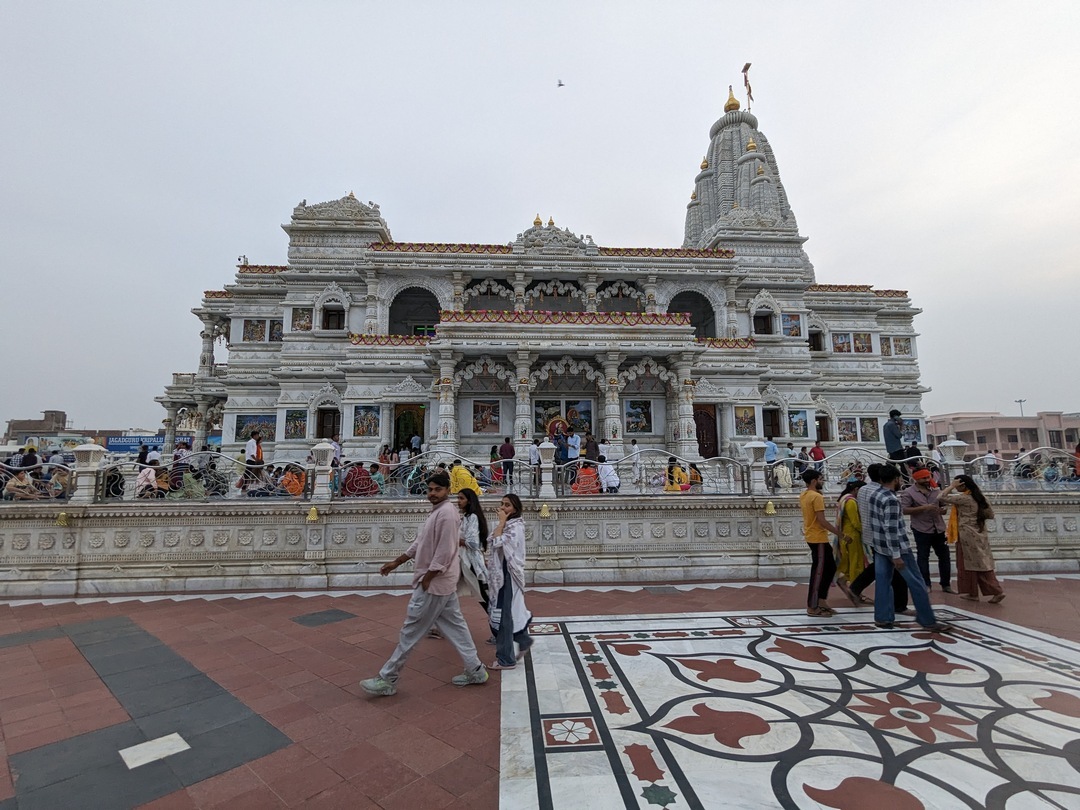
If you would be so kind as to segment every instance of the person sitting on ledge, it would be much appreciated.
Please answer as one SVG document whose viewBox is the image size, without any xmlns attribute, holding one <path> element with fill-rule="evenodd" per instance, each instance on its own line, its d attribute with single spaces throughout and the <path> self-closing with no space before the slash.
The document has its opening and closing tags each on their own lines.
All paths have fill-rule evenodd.
<svg viewBox="0 0 1080 810">
<path fill-rule="evenodd" d="M 574 495 L 590 495 L 599 494 L 601 490 L 599 478 L 596 467 L 592 463 L 585 461 L 581 466 L 577 476 L 571 486 L 571 490 Z"/>
<path fill-rule="evenodd" d="M 450 494 L 455 495 L 464 489 L 471 489 L 478 495 L 482 495 L 483 491 L 472 473 L 461 464 L 460 461 L 455 459 L 452 463 L 449 470 L 450 484 Z"/>
<path fill-rule="evenodd" d="M 34 482 L 29 476 L 26 469 L 17 469 L 4 486 L 4 500 L 36 500 L 45 497 L 43 493 L 38 490 Z"/>
<path fill-rule="evenodd" d="M 676 457 L 672 456 L 668 460 L 668 464 L 665 477 L 664 491 L 671 493 L 680 493 L 689 489 L 689 479 L 686 472 L 678 461 Z"/>
<path fill-rule="evenodd" d="M 610 494 L 618 494 L 621 483 L 620 479 L 613 465 L 609 463 L 606 456 L 602 454 L 598 458 L 598 473 L 599 481 L 602 492 Z"/>
<path fill-rule="evenodd" d="M 290 465 L 281 480 L 281 486 L 289 495 L 298 496 L 302 494 L 306 483 L 306 473 L 298 466 L 294 465 Z"/>
<path fill-rule="evenodd" d="M 157 475 L 159 471 L 159 462 L 155 459 L 147 462 L 147 465 L 142 467 L 139 472 L 136 481 L 136 497 L 140 499 L 148 499 L 152 498 L 163 497 L 164 493 L 158 489 L 157 479 Z"/>
<path fill-rule="evenodd" d="M 342 483 L 341 490 L 342 495 L 346 497 L 370 497 L 378 494 L 378 486 L 372 479 L 368 470 L 362 462 L 357 462 L 349 466 Z"/>
<path fill-rule="evenodd" d="M 382 494 L 385 490 L 386 480 L 380 464 L 372 463 L 369 467 L 369 473 L 373 482 L 376 486 L 378 490 L 378 494 Z"/>
</svg>

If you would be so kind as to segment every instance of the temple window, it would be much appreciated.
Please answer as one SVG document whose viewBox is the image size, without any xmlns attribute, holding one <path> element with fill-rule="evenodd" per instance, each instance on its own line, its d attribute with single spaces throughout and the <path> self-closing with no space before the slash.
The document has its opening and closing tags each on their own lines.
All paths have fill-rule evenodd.
<svg viewBox="0 0 1080 810">
<path fill-rule="evenodd" d="M 763 309 L 755 312 L 753 316 L 753 332 L 757 335 L 771 335 L 776 333 L 774 321 L 774 314 L 771 310 Z"/>
<path fill-rule="evenodd" d="M 412 336 L 416 335 L 433 336 L 438 323 L 440 306 L 437 296 L 423 288 L 411 287 L 404 290 L 395 297 L 389 309 L 389 334 Z"/>
<path fill-rule="evenodd" d="M 825 351 L 825 343 L 823 331 L 811 328 L 808 333 L 808 343 L 810 351 L 817 352 Z"/>
<path fill-rule="evenodd" d="M 619 280 L 601 285 L 597 294 L 597 310 L 601 312 L 643 312 L 645 308 L 645 295 L 634 285 Z"/>
<path fill-rule="evenodd" d="M 693 291 L 684 291 L 673 297 L 668 307 L 668 313 L 674 313 L 679 312 L 688 313 L 697 339 L 717 337 L 715 311 L 710 301 L 703 294 Z"/>
<path fill-rule="evenodd" d="M 786 435 L 782 428 L 782 411 L 778 408 L 762 408 L 762 416 L 764 436 L 767 438 L 776 438 Z"/>
<path fill-rule="evenodd" d="M 328 304 L 323 306 L 322 313 L 322 322 L 321 329 L 328 331 L 340 331 L 345 329 L 345 310 L 341 307 Z"/>
<path fill-rule="evenodd" d="M 585 294 L 575 282 L 565 282 L 555 279 L 546 281 L 533 283 L 525 292 L 525 306 L 527 310 L 538 311 L 571 312 L 585 312 Z"/>
</svg>

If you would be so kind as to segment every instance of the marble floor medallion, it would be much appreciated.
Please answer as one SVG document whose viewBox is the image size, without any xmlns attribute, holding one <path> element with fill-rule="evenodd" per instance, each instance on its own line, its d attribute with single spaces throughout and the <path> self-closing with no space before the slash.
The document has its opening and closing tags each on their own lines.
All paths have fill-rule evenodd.
<svg viewBox="0 0 1080 810">
<path fill-rule="evenodd" d="M 566 618 L 533 624 L 536 645 L 524 665 L 502 675 L 501 807 L 514 808 L 817 808 L 901 810 L 959 808 L 1080 808 L 1080 646 L 1036 632 L 957 610 L 941 609 L 938 617 L 954 625 L 951 634 L 928 633 L 913 623 L 898 623 L 893 631 L 876 630 L 869 611 L 847 611 L 823 622 L 798 611 Z"/>
</svg>

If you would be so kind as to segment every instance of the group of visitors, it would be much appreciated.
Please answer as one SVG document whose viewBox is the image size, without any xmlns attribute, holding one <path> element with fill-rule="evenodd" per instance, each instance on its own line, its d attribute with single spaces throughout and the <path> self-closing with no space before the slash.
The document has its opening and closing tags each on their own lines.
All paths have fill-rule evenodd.
<svg viewBox="0 0 1080 810">
<path fill-rule="evenodd" d="M 29 445 L 10 456 L 0 464 L 0 491 L 4 500 L 20 500 L 63 499 L 67 497 L 71 484 L 71 473 L 58 449 L 51 453 L 38 454 L 35 446 Z"/>
<path fill-rule="evenodd" d="M 360 686 L 368 693 L 379 696 L 396 695 L 399 674 L 413 648 L 429 635 L 450 641 L 463 661 L 464 671 L 451 679 L 455 686 L 486 684 L 489 670 L 511 670 L 530 652 L 533 642 L 527 629 L 532 618 L 525 605 L 525 536 L 521 498 L 510 492 L 502 497 L 498 511 L 498 523 L 490 533 L 476 490 L 464 487 L 452 499 L 450 474 L 440 470 L 427 477 L 427 497 L 433 508 L 410 548 L 396 559 L 383 565 L 379 572 L 385 576 L 412 559 L 414 565 L 411 596 L 397 647 L 375 677 L 361 681 Z M 463 595 L 475 596 L 486 613 L 490 634 L 488 641 L 496 649 L 495 660 L 486 666 L 480 660 L 458 598 Z"/>
<path fill-rule="evenodd" d="M 951 586 L 951 547 L 956 547 L 957 585 L 961 598 L 978 601 L 983 594 L 998 604 L 1006 597 L 994 574 L 994 562 L 985 525 L 995 514 L 975 481 L 969 475 L 959 475 L 942 491 L 933 472 L 923 467 L 911 471 L 911 483 L 903 487 L 900 465 L 871 463 L 866 471 L 869 481 L 855 480 L 848 482 L 837 504 L 835 524 L 826 519 L 822 473 L 809 469 L 802 474 L 806 489 L 799 498 L 805 537 L 812 557 L 807 604 L 807 615 L 826 617 L 836 613 L 826 600 L 833 581 L 855 606 L 873 603 L 876 627 L 892 628 L 897 613 L 907 612 L 908 596 L 914 604 L 916 619 L 923 628 L 939 631 L 948 629 L 937 621 L 928 597 L 932 586 L 929 559 L 932 551 L 937 559 L 938 582 L 944 593 L 957 593 Z M 914 554 L 903 517 L 908 516 L 916 545 Z M 862 593 L 873 582 L 876 599 L 871 600 Z M 831 545 L 829 535 L 836 537 Z"/>
</svg>

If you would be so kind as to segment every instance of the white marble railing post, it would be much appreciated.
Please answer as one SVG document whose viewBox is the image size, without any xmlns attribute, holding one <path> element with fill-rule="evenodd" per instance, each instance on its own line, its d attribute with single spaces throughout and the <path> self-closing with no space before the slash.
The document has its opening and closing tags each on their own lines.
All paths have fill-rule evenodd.
<svg viewBox="0 0 1080 810">
<path fill-rule="evenodd" d="M 312 501 L 318 501 L 323 502 L 331 500 L 332 496 L 330 484 L 332 473 L 331 462 L 334 456 L 334 445 L 324 440 L 314 446 L 312 451 L 315 461 L 314 473 L 315 477 L 312 492 Z"/>
<path fill-rule="evenodd" d="M 764 459 L 766 444 L 757 437 L 752 441 L 745 443 L 744 447 L 750 454 L 751 459 L 750 468 L 750 490 L 752 495 L 770 495 L 766 481 L 766 467 Z"/>
<path fill-rule="evenodd" d="M 555 446 L 548 437 L 545 437 L 543 442 L 539 445 L 539 449 L 541 460 L 541 485 L 539 494 L 539 498 L 555 498 L 556 494 L 553 486 Z"/>
<path fill-rule="evenodd" d="M 948 441 L 942 442 L 939 448 L 944 456 L 946 469 L 949 481 L 959 475 L 967 473 L 964 461 L 964 457 L 968 444 L 957 439 L 955 434 L 950 434 Z"/>
<path fill-rule="evenodd" d="M 75 480 L 75 488 L 70 499 L 70 503 L 93 503 L 98 468 L 105 455 L 105 448 L 95 444 L 84 444 L 75 448 L 74 452 L 76 459 L 74 468 Z"/>
</svg>

